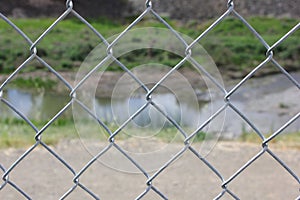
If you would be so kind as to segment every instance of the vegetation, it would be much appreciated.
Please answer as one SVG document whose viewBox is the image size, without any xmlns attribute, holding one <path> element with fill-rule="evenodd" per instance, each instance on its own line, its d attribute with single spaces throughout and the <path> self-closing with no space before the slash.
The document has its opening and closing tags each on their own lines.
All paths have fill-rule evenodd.
<svg viewBox="0 0 300 200">
<path fill-rule="evenodd" d="M 19 148 L 26 147 L 35 143 L 35 135 L 36 133 L 32 127 L 31 127 L 22 120 L 18 119 L 1 119 L 0 126 L 0 148 L 6 148 L 10 147 Z M 41 139 L 47 144 L 52 145 L 57 144 L 60 140 L 65 139 L 69 139 L 76 138 L 75 130 L 70 123 L 66 121 L 59 120 L 47 130 L 46 130 L 44 135 L 46 136 Z M 42 122 L 34 122 L 35 125 L 42 125 Z"/>
<path fill-rule="evenodd" d="M 55 145 L 64 140 L 79 139 L 96 140 L 105 142 L 109 139 L 109 134 L 105 130 L 95 123 L 90 122 L 80 122 L 75 125 L 73 119 L 62 118 L 58 118 L 54 123 L 45 130 L 42 135 L 42 141 L 49 145 Z M 28 125 L 24 120 L 13 118 L 0 119 L 0 149 L 9 147 L 18 148 L 27 147 L 35 143 L 35 137 L 36 133 L 33 128 Z M 153 138 L 167 143 L 172 142 L 182 143 L 184 139 L 177 129 L 173 127 L 166 127 L 154 134 L 155 130 L 147 129 L 139 129 L 129 128 L 122 131 L 114 138 L 117 140 L 126 140 L 133 137 L 146 138 Z M 270 146 L 277 148 L 289 148 L 300 149 L 300 132 L 295 133 L 281 134 L 279 135 L 269 142 Z M 233 139 L 242 142 L 259 144 L 263 141 L 254 133 L 244 132 L 238 139 Z M 209 135 L 204 132 L 198 132 L 191 141 L 196 142 L 201 142 L 208 139 L 213 139 L 211 135 Z M 46 121 L 32 120 L 33 124 L 40 129 L 48 122 Z M 108 124 L 109 129 L 113 132 L 119 127 L 113 124 Z M 271 135 L 266 135 L 267 137 Z"/>
<path fill-rule="evenodd" d="M 78 139 L 90 139 L 102 141 L 104 142 L 108 140 L 109 134 L 96 123 L 92 123 L 91 121 L 85 122 L 80 122 L 75 125 L 73 119 L 59 118 L 43 132 L 42 137 L 43 142 L 49 145 L 55 145 L 63 140 Z M 0 119 L 0 148 L 6 148 L 11 147 L 18 148 L 32 145 L 36 142 L 34 138 L 36 134 L 35 130 L 22 119 L 10 118 Z M 160 130 L 146 129 L 127 128 L 119 133 L 116 137 L 116 140 L 124 140 L 132 138 L 130 137 L 148 138 L 150 137 L 168 143 L 173 141 L 178 142 L 183 142 L 183 137 L 177 129 L 173 127 L 167 127 Z M 204 132 L 200 132 L 194 137 L 193 142 L 201 142 L 206 138 L 206 134 Z M 40 129 L 48 122 L 46 121 L 32 120 L 33 124 Z M 119 127 L 109 123 L 108 127 L 113 132 Z"/>
<path fill-rule="evenodd" d="M 212 57 L 221 71 L 226 73 L 232 78 L 240 77 L 244 75 L 265 59 L 266 49 L 258 40 L 247 28 L 242 22 L 234 18 L 228 18 L 222 22 L 205 37 L 200 42 Z M 55 70 L 76 70 L 84 59 L 92 49 L 102 42 L 88 27 L 78 20 L 71 18 L 61 21 L 38 45 L 38 55 L 45 59 Z M 4 21 L 0 21 L 0 73 L 10 73 L 24 61 L 30 54 L 30 45 L 8 25 Z M 259 32 L 270 46 L 298 23 L 296 19 L 280 19 L 261 17 L 253 17 L 247 19 L 252 26 Z M 300 63 L 300 48 L 299 39 L 300 33 L 298 30 L 274 50 L 276 60 L 288 70 L 296 70 Z M 119 59 L 129 68 L 133 67 L 148 59 L 152 62 L 157 62 L 167 65 L 172 66 L 176 64 L 180 58 L 171 53 L 154 50 L 142 50 L 136 51 Z M 42 33 L 55 19 L 44 18 L 42 19 L 18 19 L 14 20 L 15 24 L 29 36 L 34 42 Z M 106 38 L 119 33 L 125 28 L 128 23 L 119 23 L 104 18 L 96 20 L 90 20 L 91 24 Z M 213 21 L 204 22 L 194 21 L 184 24 L 175 21 L 167 20 L 173 27 L 180 32 L 194 38 L 201 34 Z M 164 25 L 153 19 L 148 19 L 139 23 L 137 27 L 164 27 Z M 34 61 L 24 68 L 21 72 L 32 71 L 39 69 L 45 69 L 42 64 Z M 264 71 L 260 71 L 258 75 L 276 72 L 276 68 L 268 67 Z M 111 66 L 109 70 L 120 70 L 120 67 L 115 66 Z"/>
<path fill-rule="evenodd" d="M 50 90 L 54 88 L 57 84 L 57 82 L 51 79 L 47 79 L 45 76 L 44 78 L 38 77 L 31 77 L 27 78 L 19 77 L 12 82 L 13 86 L 19 88 L 25 88 L 23 89 L 29 88 L 46 89 L 50 89 Z"/>
<path fill-rule="evenodd" d="M 271 146 L 274 146 L 278 148 L 291 148 L 300 149 L 300 132 L 295 132 L 293 133 L 282 133 L 277 136 L 268 143 L 270 147 Z M 261 139 L 256 133 L 250 132 L 252 133 L 246 132 L 244 132 L 240 137 L 239 139 L 241 142 L 254 143 L 258 144 L 263 142 L 262 141 Z M 270 134 L 266 134 L 265 137 L 267 138 L 272 135 Z"/>
<path fill-rule="evenodd" d="M 264 60 L 266 49 L 252 33 L 238 20 L 234 18 L 228 18 L 222 22 L 205 37 L 200 42 L 212 57 L 221 71 L 233 78 L 240 78 Z M 82 62 L 92 49 L 102 42 L 99 38 L 80 21 L 73 18 L 69 18 L 60 22 L 38 45 L 38 54 L 56 70 L 76 71 Z M 9 74 L 14 70 L 30 56 L 30 45 L 8 25 L 4 21 L 0 21 L 0 74 Z M 35 132 L 30 126 L 20 119 L 6 119 L 0 118 L 0 148 L 11 147 L 22 147 L 33 144 Z M 282 19 L 254 17 L 246 19 L 260 34 L 270 46 L 298 23 L 296 19 Z M 156 49 L 136 50 L 131 54 L 124 55 L 119 59 L 129 68 L 144 63 L 146 59 L 152 62 L 156 62 L 173 67 L 182 58 L 171 53 Z M 297 31 L 274 50 L 275 59 L 288 70 L 299 70 L 300 58 L 300 45 L 299 41 L 300 31 Z M 58 143 L 61 139 L 71 139 L 79 137 L 72 119 L 59 119 L 43 133 L 43 141 L 50 145 Z M 17 19 L 13 20 L 16 25 L 27 34 L 32 41 L 37 39 L 55 19 L 44 18 L 40 19 Z M 106 38 L 119 33 L 125 28 L 128 23 L 120 23 L 105 19 L 90 20 L 89 22 Z M 179 22 L 167 20 L 173 27 L 180 32 L 194 38 L 201 34 L 213 21 L 203 23 L 198 21 L 191 21 L 185 24 Z M 53 89 L 58 84 L 46 77 L 27 78 L 19 77 L 12 82 L 16 87 Z M 271 141 L 273 143 L 293 146 L 299 148 L 300 141 L 299 132 L 290 134 L 283 134 Z M 167 142 L 174 139 L 177 129 L 170 127 L 166 127 L 157 135 L 158 139 Z M 46 69 L 42 64 L 35 60 L 30 63 L 20 71 L 26 72 Z M 164 27 L 164 25 L 152 19 L 148 19 L 139 23 L 138 27 Z M 89 128 L 89 138 L 105 140 L 109 136 L 105 133 L 99 138 L 99 126 L 93 129 Z M 242 141 L 260 143 L 259 138 L 254 134 L 245 133 L 238 139 Z M 259 71 L 260 75 L 276 72 L 276 68 L 268 66 L 265 70 Z M 203 141 L 207 135 L 201 132 L 195 136 L 195 141 Z M 33 121 L 39 128 L 44 126 L 47 121 Z M 108 70 L 121 70 L 117 65 L 111 65 Z M 120 134 L 119 139 L 126 139 L 131 136 Z M 108 125 L 112 131 L 118 128 L 113 125 Z M 130 130 L 133 134 L 138 135 L 138 130 Z M 286 107 L 283 103 L 280 107 Z"/>
</svg>

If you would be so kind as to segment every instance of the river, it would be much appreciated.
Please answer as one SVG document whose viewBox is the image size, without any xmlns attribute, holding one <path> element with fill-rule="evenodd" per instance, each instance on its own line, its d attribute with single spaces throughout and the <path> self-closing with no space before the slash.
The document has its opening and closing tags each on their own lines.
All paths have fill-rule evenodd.
<svg viewBox="0 0 300 200">
<path fill-rule="evenodd" d="M 258 130 L 264 133 L 272 133 L 278 129 L 300 111 L 300 90 L 295 86 L 283 75 L 274 75 L 266 77 L 254 79 L 238 90 L 231 98 L 231 103 L 241 111 L 256 126 Z M 31 120 L 49 120 L 70 101 L 70 96 L 57 95 L 53 93 L 31 91 L 18 88 L 9 88 L 5 90 L 3 97 L 16 107 L 20 111 Z M 179 101 L 177 97 L 170 93 L 156 94 L 153 98 L 155 103 L 166 113 L 180 125 L 186 127 L 190 127 L 193 131 L 202 124 L 224 104 L 223 97 L 217 98 L 211 102 L 205 102 L 200 101 L 196 104 L 183 100 Z M 126 99 L 96 98 L 93 102 L 93 110 L 100 119 L 107 123 L 112 123 L 116 121 L 120 124 L 124 122 L 142 106 L 147 102 L 143 96 L 134 96 Z M 244 132 L 252 132 L 251 127 L 237 114 L 231 108 L 227 108 L 225 112 L 211 122 L 204 130 L 210 132 L 221 132 L 225 138 L 230 138 L 235 137 Z M 133 124 L 139 127 L 146 127 L 150 128 L 171 125 L 163 114 L 150 105 L 133 120 Z M 1 118 L 20 118 L 17 114 L 9 109 L 4 103 L 0 103 Z M 298 118 L 285 132 L 298 132 L 300 129 L 300 123 Z M 69 118 L 73 117 L 72 109 L 68 109 L 62 117 Z M 293 73 L 293 77 L 299 82 L 300 78 L 300 72 Z"/>
</svg>

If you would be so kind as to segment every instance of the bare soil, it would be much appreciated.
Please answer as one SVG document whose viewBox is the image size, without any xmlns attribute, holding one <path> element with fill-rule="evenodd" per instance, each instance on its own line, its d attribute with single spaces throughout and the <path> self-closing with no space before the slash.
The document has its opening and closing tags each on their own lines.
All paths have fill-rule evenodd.
<svg viewBox="0 0 300 200">
<path fill-rule="evenodd" d="M 153 180 L 153 185 L 170 199 L 212 199 L 222 192 L 222 181 L 201 161 L 189 151 L 187 151 Z M 52 155 L 45 149 L 39 146 L 14 169 L 10 175 L 10 180 L 16 184 L 30 195 L 34 199 L 41 199 L 50 200 L 57 199 L 74 185 L 72 181 L 74 175 Z M 267 153 L 264 154 L 236 178 L 228 184 L 228 188 L 241 199 L 296 199 L 300 197 L 299 184 L 282 166 Z M 116 168 L 132 171 L 133 167 L 124 157 L 113 147 L 88 169 L 80 178 L 80 182 L 96 194 L 102 199 L 134 199 L 147 188 L 146 183 L 147 179 L 143 174 L 122 172 Z M 229 179 L 234 173 L 261 150 L 261 144 L 250 144 L 234 142 L 218 142 L 214 149 L 205 157 L 222 175 L 225 180 Z M 100 142 L 74 140 L 63 142 L 54 147 L 50 147 L 58 154 L 78 173 L 95 154 L 105 147 L 108 143 Z M 269 147 L 299 178 L 300 172 L 300 151 L 293 149 L 280 149 L 271 146 Z M 183 149 L 183 144 L 171 144 L 164 148 L 160 149 L 158 154 L 144 154 L 143 158 L 147 160 L 144 164 L 145 169 L 148 165 L 161 162 L 161 165 L 177 152 Z M 0 154 L 0 162 L 6 169 L 20 156 L 24 153 L 26 149 L 3 149 Z M 24 199 L 10 185 L 6 185 L 0 192 L 1 199 Z M 147 145 L 142 146 L 132 141 L 120 141 L 116 143 L 128 150 L 147 150 Z M 68 199 L 93 199 L 78 186 Z M 151 191 L 143 199 L 162 199 L 155 193 Z M 158 148 L 164 145 L 162 142 L 152 143 Z M 222 199 L 234 199 L 226 193 Z M 198 150 L 201 144 L 193 144 L 194 149 Z"/>
</svg>

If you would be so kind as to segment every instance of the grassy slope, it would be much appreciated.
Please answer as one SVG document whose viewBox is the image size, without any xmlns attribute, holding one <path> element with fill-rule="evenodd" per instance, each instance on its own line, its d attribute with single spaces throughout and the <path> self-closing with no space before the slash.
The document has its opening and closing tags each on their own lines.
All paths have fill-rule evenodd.
<svg viewBox="0 0 300 200">
<path fill-rule="evenodd" d="M 222 22 L 200 42 L 205 48 L 215 61 L 220 70 L 224 72 L 235 72 L 231 77 L 239 77 L 250 71 L 265 58 L 266 49 L 240 21 L 234 18 L 229 18 Z M 59 23 L 57 27 L 50 32 L 48 36 L 43 39 L 38 46 L 38 54 L 42 57 L 57 70 L 75 70 L 81 63 L 91 50 L 101 42 L 86 26 L 77 20 L 73 19 L 68 19 Z M 29 55 L 29 45 L 4 22 L 0 20 L 0 72 L 5 73 L 9 73 L 25 60 Z M 271 45 L 293 27 L 298 22 L 294 19 L 281 19 L 254 17 L 246 20 L 260 33 L 269 45 Z M 299 30 L 281 45 L 275 49 L 275 58 L 285 67 L 289 70 L 295 70 L 299 67 L 300 57 Z M 18 19 L 13 22 L 33 40 L 37 39 L 42 32 L 55 20 L 53 19 Z M 174 21 L 170 21 L 171 25 L 177 30 L 193 38 L 195 38 L 205 30 L 213 21 L 205 22 L 192 21 L 183 25 Z M 117 23 L 107 20 L 92 20 L 91 23 L 104 37 L 109 37 L 122 31 L 127 26 L 122 24 Z M 173 65 L 177 63 L 179 59 L 174 59 L 171 54 L 154 51 L 151 55 L 151 61 L 158 62 L 169 65 Z M 128 56 L 120 59 L 129 67 L 134 66 L 145 58 L 145 52 L 135 52 L 134 56 Z M 138 27 L 163 27 L 163 25 L 152 19 L 141 22 Z M 37 68 L 43 68 L 41 64 L 34 62 L 23 71 L 31 71 Z M 117 70 L 120 68 L 112 67 L 111 70 Z M 266 73 L 270 72 L 266 69 Z"/>
</svg>

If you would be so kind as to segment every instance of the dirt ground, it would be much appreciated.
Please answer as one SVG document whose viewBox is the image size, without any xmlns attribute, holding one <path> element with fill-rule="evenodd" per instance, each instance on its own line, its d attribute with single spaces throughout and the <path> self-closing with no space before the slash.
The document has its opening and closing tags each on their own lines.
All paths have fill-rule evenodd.
<svg viewBox="0 0 300 200">
<path fill-rule="evenodd" d="M 222 190 L 222 181 L 200 160 L 188 150 L 177 160 L 167 168 L 153 180 L 153 185 L 170 199 L 214 199 Z M 43 147 L 38 147 L 16 167 L 10 175 L 10 180 L 12 181 L 29 194 L 32 199 L 43 199 L 48 200 L 59 199 L 67 190 L 73 186 L 73 174 Z M 147 179 L 143 174 L 129 173 L 138 171 L 113 147 L 89 168 L 80 178 L 80 182 L 96 194 L 102 199 L 134 199 L 147 188 L 146 183 Z M 300 184 L 276 161 L 268 153 L 264 154 L 229 184 L 228 188 L 241 199 L 296 199 L 300 197 Z M 226 181 L 230 177 L 241 167 L 261 150 L 261 145 L 222 141 L 218 143 L 208 154 L 206 158 L 222 175 Z M 116 143 L 129 152 L 134 150 L 139 153 L 133 155 L 144 167 L 154 171 L 184 147 L 178 143 L 166 145 L 161 142 L 150 144 L 153 148 L 147 149 L 148 145 L 136 144 L 132 141 L 121 141 Z M 75 140 L 73 141 L 63 142 L 56 146 L 51 148 L 67 162 L 77 172 L 95 155 L 108 144 L 107 143 Z M 279 149 L 269 145 L 271 150 L 290 167 L 299 178 L 300 175 L 300 151 L 295 149 Z M 0 162 L 6 169 L 20 156 L 24 153 L 26 149 L 5 149 L 0 151 Z M 6 185 L 0 192 L 0 199 L 24 199 L 10 185 Z M 67 199 L 94 199 L 78 187 Z M 151 191 L 142 199 L 162 199 L 155 193 Z M 191 144 L 196 150 L 200 150 L 200 144 Z M 233 199 L 227 193 L 222 199 Z M 153 171 L 148 173 L 152 175 Z"/>
</svg>

